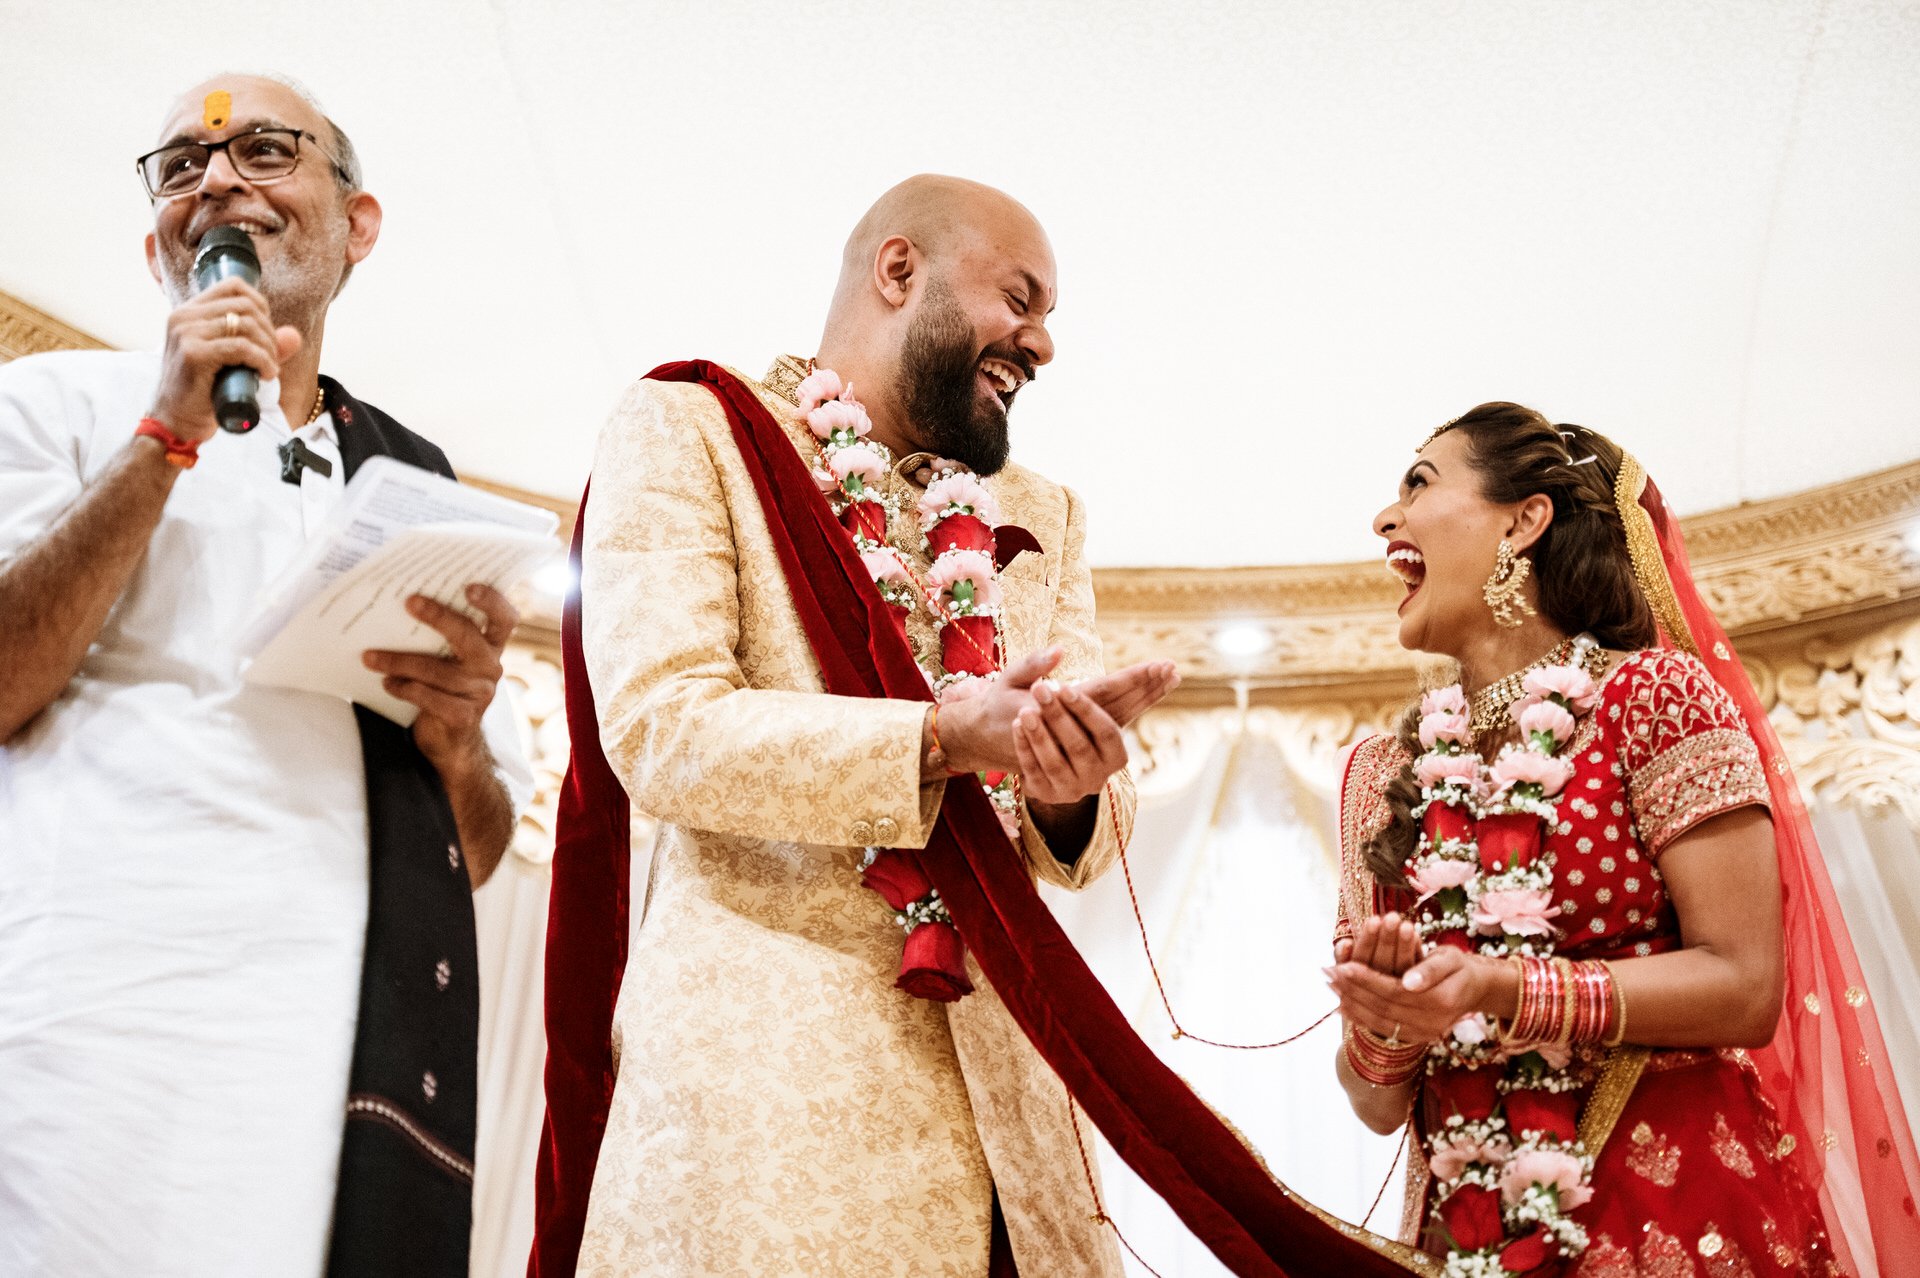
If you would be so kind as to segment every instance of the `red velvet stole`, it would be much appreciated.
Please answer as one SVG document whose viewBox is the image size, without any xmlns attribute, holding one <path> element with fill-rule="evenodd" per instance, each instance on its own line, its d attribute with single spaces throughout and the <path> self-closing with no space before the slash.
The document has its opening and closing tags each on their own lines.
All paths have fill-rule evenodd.
<svg viewBox="0 0 1920 1278">
<path fill-rule="evenodd" d="M 1359 1276 L 1407 1273 L 1408 1269 L 1319 1218 L 1280 1189 L 1245 1146 L 1137 1036 L 1048 910 L 979 786 L 951 784 L 922 862 L 993 989 L 1084 1111 L 1136 1173 L 1166 1199 L 1187 1226 L 1237 1275 Z M 610 1027 L 626 958 L 629 858 L 627 797 L 603 755 L 581 648 L 581 601 L 576 593 L 564 613 L 563 647 L 572 759 L 562 791 L 554 861 L 546 976 L 548 1110 L 538 1168 L 536 1233 L 529 1273 L 550 1278 L 573 1274 L 593 1171 L 613 1091 Z M 754 484 L 806 635 L 832 694 L 928 701 L 932 697 L 911 652 L 788 436 L 749 388 L 718 365 L 693 360 L 661 366 L 649 378 L 704 384 L 720 399 Z"/>
</svg>

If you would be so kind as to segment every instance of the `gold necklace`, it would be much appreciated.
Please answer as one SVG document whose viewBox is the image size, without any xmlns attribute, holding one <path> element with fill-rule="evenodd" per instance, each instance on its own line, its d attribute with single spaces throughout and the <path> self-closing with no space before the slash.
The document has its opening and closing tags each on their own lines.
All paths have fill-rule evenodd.
<svg viewBox="0 0 1920 1278">
<path fill-rule="evenodd" d="M 319 419 L 325 409 L 325 391 L 324 384 L 317 386 L 317 391 L 313 409 L 303 426 L 310 425 Z"/>
<path fill-rule="evenodd" d="M 1525 679 L 1530 673 L 1548 666 L 1566 663 L 1573 654 L 1577 642 L 1569 637 L 1534 662 L 1471 694 L 1469 699 L 1471 731 L 1477 736 L 1503 729 L 1508 723 L 1510 706 L 1523 695 Z"/>
</svg>

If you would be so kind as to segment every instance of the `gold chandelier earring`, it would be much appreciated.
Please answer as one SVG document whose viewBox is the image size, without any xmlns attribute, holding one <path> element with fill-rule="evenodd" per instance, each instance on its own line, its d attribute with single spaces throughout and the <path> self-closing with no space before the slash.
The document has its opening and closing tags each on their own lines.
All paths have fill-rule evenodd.
<svg viewBox="0 0 1920 1278">
<path fill-rule="evenodd" d="M 1495 570 L 1483 588 L 1483 599 L 1492 611 L 1497 625 L 1506 628 L 1518 628 L 1523 624 L 1524 618 L 1536 615 L 1535 610 L 1526 599 L 1523 588 L 1531 572 L 1531 561 L 1525 557 L 1517 555 L 1510 541 L 1503 539 L 1498 546 Z"/>
</svg>

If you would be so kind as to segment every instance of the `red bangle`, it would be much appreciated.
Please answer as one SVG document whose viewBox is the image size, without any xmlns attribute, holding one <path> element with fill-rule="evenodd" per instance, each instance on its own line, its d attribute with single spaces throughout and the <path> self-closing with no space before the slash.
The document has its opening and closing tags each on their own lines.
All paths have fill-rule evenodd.
<svg viewBox="0 0 1920 1278">
<path fill-rule="evenodd" d="M 147 436 L 159 442 L 165 450 L 165 459 L 169 464 L 182 469 L 192 468 L 197 462 L 198 441 L 189 441 L 177 435 L 163 423 L 152 417 L 141 418 L 133 433 L 137 436 Z"/>
<path fill-rule="evenodd" d="M 1396 1087 L 1411 1081 L 1419 1072 L 1428 1048 L 1423 1043 L 1390 1047 L 1387 1042 L 1362 1026 L 1350 1026 L 1346 1046 L 1346 1053 L 1349 1066 L 1357 1077 L 1375 1087 Z"/>
</svg>

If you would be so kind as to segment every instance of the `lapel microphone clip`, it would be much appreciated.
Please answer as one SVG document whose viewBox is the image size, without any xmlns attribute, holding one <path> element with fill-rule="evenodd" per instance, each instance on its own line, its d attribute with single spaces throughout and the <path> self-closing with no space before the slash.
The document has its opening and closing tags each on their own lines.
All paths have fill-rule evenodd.
<svg viewBox="0 0 1920 1278">
<path fill-rule="evenodd" d="M 333 469 L 330 461 L 310 448 L 300 439 L 294 438 L 281 445 L 277 449 L 281 462 L 280 476 L 283 482 L 295 485 L 302 483 L 302 470 L 312 470 L 324 478 L 330 478 Z"/>
</svg>

